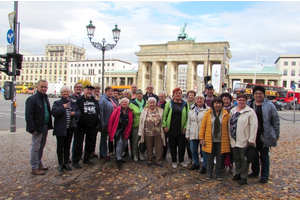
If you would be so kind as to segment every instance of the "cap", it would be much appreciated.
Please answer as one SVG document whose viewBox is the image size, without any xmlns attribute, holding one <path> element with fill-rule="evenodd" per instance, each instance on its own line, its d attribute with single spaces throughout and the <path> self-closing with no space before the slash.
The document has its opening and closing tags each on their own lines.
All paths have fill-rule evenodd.
<svg viewBox="0 0 300 200">
<path fill-rule="evenodd" d="M 213 85 L 211 84 L 207 84 L 205 87 L 205 89 L 209 89 L 210 88 L 214 89 Z"/>
<path fill-rule="evenodd" d="M 96 89 L 91 85 L 86 85 L 85 88 Z"/>
<path fill-rule="evenodd" d="M 195 98 L 200 97 L 202 97 L 204 100 L 204 96 L 200 91 L 195 97 Z"/>
</svg>

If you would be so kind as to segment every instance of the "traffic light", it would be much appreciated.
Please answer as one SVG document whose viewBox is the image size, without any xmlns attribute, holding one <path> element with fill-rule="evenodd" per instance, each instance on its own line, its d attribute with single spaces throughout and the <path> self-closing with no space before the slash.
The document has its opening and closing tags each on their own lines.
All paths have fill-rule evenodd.
<svg viewBox="0 0 300 200">
<path fill-rule="evenodd" d="M 209 81 L 211 80 L 211 76 L 205 76 L 204 79 L 205 86 L 208 82 Z"/>
<path fill-rule="evenodd" d="M 4 90 L 3 95 L 5 100 L 11 100 L 12 98 L 12 94 L 10 93 L 12 93 L 11 89 L 12 85 L 12 82 L 6 81 L 4 84 L 3 88 Z"/>
<path fill-rule="evenodd" d="M 16 60 L 14 60 L 16 63 L 16 67 L 17 65 L 16 69 L 18 70 L 21 70 L 22 68 L 23 55 L 16 53 L 15 52 L 14 59 Z"/>
<path fill-rule="evenodd" d="M 8 53 L 9 54 L 4 54 L 0 55 L 1 60 L 0 61 L 0 65 L 4 66 L 4 68 L 2 67 L 1 66 L 0 71 L 2 71 L 8 75 L 11 75 L 12 71 L 11 64 L 11 58 L 13 58 L 13 55 Z"/>
</svg>

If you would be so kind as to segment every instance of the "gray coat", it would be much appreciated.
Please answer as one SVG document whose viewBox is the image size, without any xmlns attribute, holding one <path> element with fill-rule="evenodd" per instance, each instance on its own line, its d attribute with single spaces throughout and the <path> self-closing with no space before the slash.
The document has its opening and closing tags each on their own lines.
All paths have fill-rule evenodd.
<svg viewBox="0 0 300 200">
<path fill-rule="evenodd" d="M 100 123 L 102 127 L 106 127 L 108 124 L 109 118 L 111 114 L 113 111 L 113 105 L 110 100 L 108 96 L 105 94 L 103 94 L 99 102 L 100 112 L 100 119 L 101 123 Z M 117 105 L 118 105 L 113 96 L 112 99 L 115 103 Z"/>
<path fill-rule="evenodd" d="M 277 138 L 279 138 L 280 134 L 280 122 L 278 113 L 273 103 L 271 103 L 265 98 L 262 104 L 263 121 L 264 137 L 264 147 L 273 147 L 277 146 Z M 248 106 L 253 107 L 253 103 L 254 99 L 253 99 L 247 102 L 247 104 Z"/>
</svg>

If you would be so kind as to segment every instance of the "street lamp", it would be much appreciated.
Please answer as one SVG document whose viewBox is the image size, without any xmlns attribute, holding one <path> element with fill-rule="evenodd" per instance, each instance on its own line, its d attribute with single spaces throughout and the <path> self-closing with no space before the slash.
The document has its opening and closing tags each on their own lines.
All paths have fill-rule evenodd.
<svg viewBox="0 0 300 200">
<path fill-rule="evenodd" d="M 119 40 L 119 38 L 121 30 L 119 28 L 118 30 L 118 25 L 116 24 L 114 29 L 112 29 L 113 37 L 115 44 L 105 44 L 106 42 L 105 38 L 103 38 L 102 43 L 97 42 L 92 42 L 92 38 L 94 37 L 95 28 L 97 28 L 92 24 L 92 20 L 90 20 L 90 24 L 86 26 L 87 30 L 87 35 L 92 45 L 97 49 L 102 51 L 102 87 L 102 94 L 104 94 L 104 58 L 105 52 L 114 48 Z"/>
</svg>

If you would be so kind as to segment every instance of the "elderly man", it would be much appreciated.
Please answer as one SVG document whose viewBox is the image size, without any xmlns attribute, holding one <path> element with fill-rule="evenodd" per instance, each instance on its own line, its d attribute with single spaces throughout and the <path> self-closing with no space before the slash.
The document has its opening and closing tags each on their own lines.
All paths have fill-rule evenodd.
<svg viewBox="0 0 300 200">
<path fill-rule="evenodd" d="M 51 112 L 49 100 L 46 94 L 48 88 L 48 84 L 46 80 L 39 80 L 37 84 L 37 90 L 35 94 L 27 98 L 26 103 L 25 113 L 26 127 L 26 131 L 33 135 L 31 141 L 32 143 L 30 155 L 30 161 L 32 169 L 32 173 L 35 175 L 45 175 L 45 171 L 49 168 L 45 168 L 42 163 L 43 148 L 45 146 L 48 133 L 48 130 L 53 128 L 52 123 L 51 116 Z"/>
<path fill-rule="evenodd" d="M 212 93 L 214 93 L 214 89 L 213 85 L 209 84 L 208 83 L 205 87 L 205 99 L 204 103 L 208 106 L 211 107 L 211 103 L 214 97 L 217 97 Z"/>
<path fill-rule="evenodd" d="M 132 100 L 134 100 L 136 97 L 137 85 L 136 84 L 132 84 L 131 87 L 132 94 L 131 99 Z"/>
<path fill-rule="evenodd" d="M 73 162 L 72 166 L 75 168 L 80 169 L 79 161 L 82 156 L 82 151 L 84 136 L 85 134 L 85 143 L 84 158 L 83 163 L 91 165 L 95 164 L 89 160 L 92 153 L 95 148 L 95 142 L 100 120 L 100 113 L 99 104 L 96 99 L 92 95 L 94 87 L 90 85 L 87 85 L 84 90 L 84 95 L 77 100 L 77 104 L 81 113 L 78 123 L 79 131 L 74 134 L 74 147 Z"/>
<path fill-rule="evenodd" d="M 154 97 L 158 103 L 159 99 L 157 95 L 153 93 L 154 87 L 152 84 L 148 84 L 146 90 L 147 91 L 143 96 L 143 98 L 147 101 L 149 97 Z"/>
<path fill-rule="evenodd" d="M 77 100 L 80 96 L 81 98 L 82 93 L 82 89 L 83 89 L 82 83 L 77 82 L 74 86 L 74 93 L 70 95 L 70 98 L 74 100 Z"/>
</svg>

